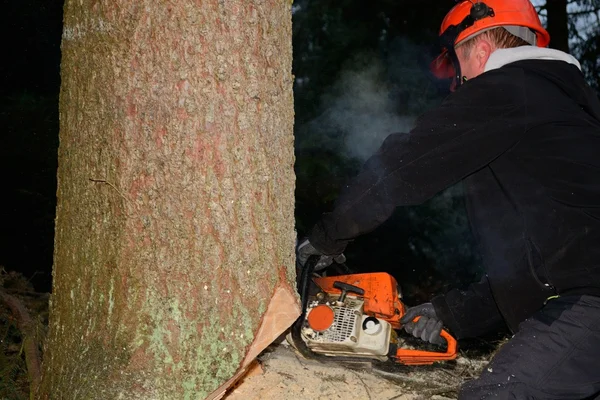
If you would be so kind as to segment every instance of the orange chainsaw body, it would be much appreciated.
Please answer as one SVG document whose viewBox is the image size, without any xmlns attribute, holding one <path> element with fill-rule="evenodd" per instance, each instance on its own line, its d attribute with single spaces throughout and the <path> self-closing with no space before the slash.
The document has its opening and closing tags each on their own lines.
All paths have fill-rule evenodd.
<svg viewBox="0 0 600 400">
<path fill-rule="evenodd" d="M 405 312 L 405 306 L 402 302 L 397 283 L 394 277 L 386 273 L 380 272 L 378 273 L 366 273 L 313 278 L 314 283 L 320 287 L 323 291 L 329 294 L 341 294 L 341 290 L 334 287 L 335 282 L 341 282 L 355 286 L 364 290 L 364 294 L 359 296 L 364 302 L 364 314 L 387 321 L 393 329 L 399 330 L 403 327 L 400 321 Z M 407 365 L 422 365 L 431 364 L 435 362 L 455 359 L 457 355 L 457 342 L 447 331 L 443 330 L 440 335 L 447 341 L 447 348 L 445 352 L 438 352 L 399 348 L 392 356 L 397 362 Z M 350 292 L 347 296 L 357 296 Z"/>
<path fill-rule="evenodd" d="M 334 282 L 338 281 L 362 288 L 365 292 L 361 298 L 364 298 L 364 313 L 385 320 L 391 324 L 394 329 L 401 329 L 400 318 L 404 315 L 405 307 L 400 299 L 397 282 L 392 276 L 386 273 L 365 273 L 361 274 L 356 274 L 327 277 L 313 278 L 313 280 L 323 291 L 333 294 L 340 294 L 341 290 L 333 287 Z"/>
</svg>

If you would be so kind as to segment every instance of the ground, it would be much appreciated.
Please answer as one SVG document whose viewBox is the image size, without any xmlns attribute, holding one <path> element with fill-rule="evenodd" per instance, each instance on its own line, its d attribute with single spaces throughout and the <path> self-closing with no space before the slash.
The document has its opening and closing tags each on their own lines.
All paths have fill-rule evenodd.
<svg viewBox="0 0 600 400">
<path fill-rule="evenodd" d="M 375 399 L 396 400 L 455 399 L 459 388 L 462 383 L 476 376 L 487 363 L 490 353 L 473 356 L 460 355 L 457 360 L 426 367 L 400 367 L 392 371 L 382 371 L 366 363 L 358 365 L 340 365 L 336 363 L 322 363 L 318 361 L 305 359 L 282 340 L 264 352 L 246 377 L 233 388 L 224 399 L 228 400 L 312 399 L 344 399 L 371 400 Z"/>
</svg>

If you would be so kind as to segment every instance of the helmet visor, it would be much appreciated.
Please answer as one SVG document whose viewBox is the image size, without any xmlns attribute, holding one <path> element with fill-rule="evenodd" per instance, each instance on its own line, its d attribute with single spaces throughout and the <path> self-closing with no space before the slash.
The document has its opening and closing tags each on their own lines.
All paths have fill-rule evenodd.
<svg viewBox="0 0 600 400">
<path fill-rule="evenodd" d="M 447 50 L 443 49 L 442 53 L 430 63 L 430 70 L 436 78 L 441 79 L 446 79 L 453 78 L 456 72 L 450 56 Z"/>
</svg>

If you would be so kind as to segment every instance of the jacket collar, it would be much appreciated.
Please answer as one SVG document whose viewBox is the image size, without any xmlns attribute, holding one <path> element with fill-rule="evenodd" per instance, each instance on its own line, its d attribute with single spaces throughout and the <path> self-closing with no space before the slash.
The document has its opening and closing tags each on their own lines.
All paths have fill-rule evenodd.
<svg viewBox="0 0 600 400">
<path fill-rule="evenodd" d="M 513 62 L 525 60 L 556 60 L 563 61 L 576 66 L 580 71 L 581 69 L 580 63 L 572 56 L 564 52 L 554 49 L 537 47 L 535 46 L 521 46 L 519 47 L 504 49 L 498 49 L 492 53 L 487 62 L 484 71 L 485 72 L 496 69 Z"/>
</svg>

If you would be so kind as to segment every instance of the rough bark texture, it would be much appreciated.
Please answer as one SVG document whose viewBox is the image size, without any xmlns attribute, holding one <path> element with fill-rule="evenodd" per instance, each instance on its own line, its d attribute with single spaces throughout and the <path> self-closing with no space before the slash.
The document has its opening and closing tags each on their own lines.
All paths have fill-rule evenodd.
<svg viewBox="0 0 600 400">
<path fill-rule="evenodd" d="M 569 52 L 569 45 L 568 41 L 569 37 L 568 16 L 567 7 L 567 0 L 547 0 L 546 4 L 547 16 L 547 29 L 551 37 L 550 47 L 556 49 L 566 52 Z"/>
<path fill-rule="evenodd" d="M 289 325 L 297 313 L 294 289 L 294 235 L 293 112 L 291 61 L 291 3 L 278 0 L 182 0 L 167 2 L 151 0 L 66 0 L 62 46 L 62 84 L 60 98 L 60 138 L 53 290 L 49 331 L 40 397 L 56 399 L 203 399 L 239 371 L 275 292 L 288 292 L 288 313 L 274 320 Z"/>
</svg>

